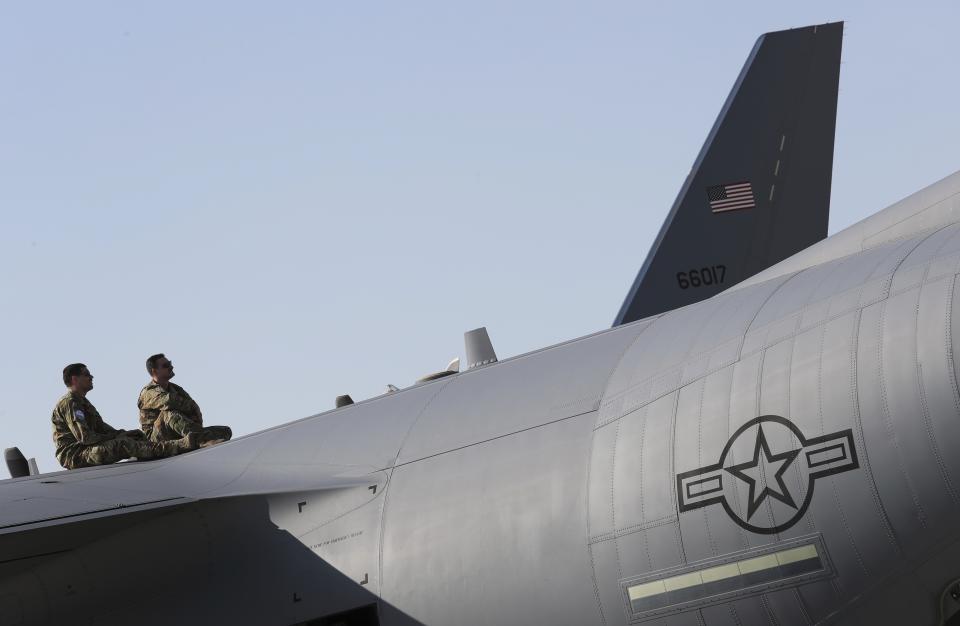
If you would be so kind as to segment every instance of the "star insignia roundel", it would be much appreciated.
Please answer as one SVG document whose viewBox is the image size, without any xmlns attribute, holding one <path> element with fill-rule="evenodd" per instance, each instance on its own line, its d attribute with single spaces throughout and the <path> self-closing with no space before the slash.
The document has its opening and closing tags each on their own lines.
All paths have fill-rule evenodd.
<svg viewBox="0 0 960 626">
<path fill-rule="evenodd" d="M 852 430 L 848 429 L 808 439 L 793 422 L 781 416 L 767 415 L 749 420 L 728 439 L 717 463 L 677 474 L 678 507 L 681 513 L 716 504 L 720 505 L 735 523 L 752 532 L 767 534 L 780 532 L 794 525 L 804 516 L 812 498 L 816 479 L 859 468 Z"/>
<path fill-rule="evenodd" d="M 753 460 L 727 467 L 724 469 L 749 485 L 748 508 L 747 519 L 751 519 L 766 497 L 773 497 L 796 510 L 797 507 L 793 498 L 783 479 L 783 474 L 792 464 L 801 450 L 800 448 L 772 455 L 761 425 L 758 429 Z"/>
</svg>

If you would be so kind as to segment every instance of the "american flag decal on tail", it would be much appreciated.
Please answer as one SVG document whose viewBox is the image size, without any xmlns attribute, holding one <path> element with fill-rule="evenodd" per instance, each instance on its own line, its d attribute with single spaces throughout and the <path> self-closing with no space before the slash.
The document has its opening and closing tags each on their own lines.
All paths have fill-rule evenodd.
<svg viewBox="0 0 960 626">
<path fill-rule="evenodd" d="M 752 186 L 749 181 L 717 185 L 707 188 L 707 194 L 711 211 L 717 213 L 753 208 L 756 207 Z"/>
</svg>

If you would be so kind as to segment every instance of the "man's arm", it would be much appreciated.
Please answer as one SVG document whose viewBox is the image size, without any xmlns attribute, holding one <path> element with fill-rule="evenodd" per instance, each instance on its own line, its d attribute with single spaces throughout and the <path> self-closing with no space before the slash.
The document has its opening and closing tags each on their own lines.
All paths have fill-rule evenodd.
<svg viewBox="0 0 960 626">
<path fill-rule="evenodd" d="M 86 420 L 91 430 L 101 435 L 103 439 L 111 439 L 117 437 L 125 436 L 134 439 L 142 439 L 143 434 L 140 430 L 130 431 L 113 427 L 105 422 L 102 417 L 96 409 L 92 410 L 92 414 L 87 406 L 88 412 Z"/>
<path fill-rule="evenodd" d="M 157 388 L 151 386 L 142 390 L 138 399 L 138 407 L 141 411 L 146 410 L 162 410 L 166 408 L 167 401 L 166 396 L 162 391 Z"/>
<path fill-rule="evenodd" d="M 115 428 L 105 422 L 101 418 L 100 423 L 99 432 L 104 435 L 113 435 L 124 431 Z"/>
<path fill-rule="evenodd" d="M 202 413 L 200 408 L 197 402 L 184 390 L 184 394 L 190 406 L 190 415 L 198 422 L 202 425 Z"/>
<path fill-rule="evenodd" d="M 100 442 L 107 438 L 104 434 L 98 432 L 89 424 L 87 413 L 74 402 L 70 402 L 61 409 L 60 415 L 75 438 L 81 445 L 92 445 Z"/>
<path fill-rule="evenodd" d="M 73 399 L 71 402 L 71 410 L 74 414 L 75 420 L 78 409 L 84 417 L 83 421 L 89 431 L 105 436 L 102 438 L 111 438 L 121 431 L 106 423 L 95 407 L 87 400 L 77 400 Z"/>
<path fill-rule="evenodd" d="M 113 427 L 105 422 L 95 409 L 93 412 L 93 419 L 88 414 L 88 420 L 93 430 L 103 435 L 114 435 L 122 431 Z"/>
<path fill-rule="evenodd" d="M 182 387 L 176 386 L 171 383 L 171 391 L 168 395 L 169 400 L 166 409 L 171 411 L 175 411 L 197 423 L 202 426 L 202 414 L 199 406 L 192 398 Z"/>
<path fill-rule="evenodd" d="M 160 413 L 160 407 L 155 394 L 149 389 L 145 388 L 140 391 L 137 404 L 139 412 L 140 429 L 145 433 L 149 433 L 153 429 L 154 424 Z"/>
</svg>

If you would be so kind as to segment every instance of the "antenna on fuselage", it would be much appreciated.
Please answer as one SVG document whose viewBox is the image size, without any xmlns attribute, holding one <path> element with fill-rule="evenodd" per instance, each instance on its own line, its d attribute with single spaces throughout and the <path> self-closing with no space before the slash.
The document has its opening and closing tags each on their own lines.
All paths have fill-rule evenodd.
<svg viewBox="0 0 960 626">
<path fill-rule="evenodd" d="M 481 327 L 467 332 L 464 335 L 467 365 L 467 369 L 472 369 L 481 366 L 497 362 L 497 357 L 487 331 L 485 327 Z"/>
<path fill-rule="evenodd" d="M 445 369 L 441 371 L 429 374 L 417 379 L 416 383 L 422 383 L 431 381 L 454 374 L 459 373 L 460 363 L 459 357 L 456 357 L 450 361 Z"/>
<path fill-rule="evenodd" d="M 28 462 L 22 453 L 17 447 L 5 449 L 4 455 L 6 464 L 11 478 L 18 478 L 28 476 L 31 474 Z"/>
</svg>

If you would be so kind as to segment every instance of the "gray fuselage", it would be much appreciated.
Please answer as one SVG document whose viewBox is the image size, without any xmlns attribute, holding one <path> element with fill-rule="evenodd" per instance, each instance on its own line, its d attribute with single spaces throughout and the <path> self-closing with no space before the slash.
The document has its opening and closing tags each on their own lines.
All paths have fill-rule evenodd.
<svg viewBox="0 0 960 626">
<path fill-rule="evenodd" d="M 293 624 L 376 603 L 381 624 L 621 624 L 639 620 L 659 624 L 929 623 L 935 621 L 940 593 L 958 575 L 960 444 L 960 399 L 954 362 L 956 281 L 960 267 L 960 225 L 949 225 L 731 291 L 676 311 L 352 405 L 174 459 L 11 480 L 2 491 L 6 525 L 0 531 L 0 607 L 23 624 L 46 624 L 86 616 L 97 624 L 168 623 Z"/>
</svg>

